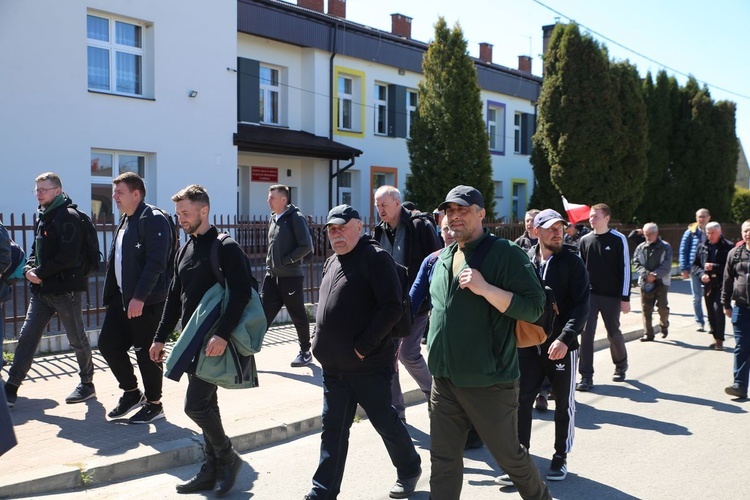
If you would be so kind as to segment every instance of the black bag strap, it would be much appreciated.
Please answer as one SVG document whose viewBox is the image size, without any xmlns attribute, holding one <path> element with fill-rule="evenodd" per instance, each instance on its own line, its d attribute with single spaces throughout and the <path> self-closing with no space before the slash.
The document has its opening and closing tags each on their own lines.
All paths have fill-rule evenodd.
<svg viewBox="0 0 750 500">
<path fill-rule="evenodd" d="M 479 270 L 482 264 L 494 243 L 500 238 L 491 234 L 483 239 L 477 247 L 467 263 L 468 263 L 469 267 L 475 269 Z"/>
<path fill-rule="evenodd" d="M 209 261 L 212 273 L 216 282 L 220 284 L 223 289 L 225 282 L 225 276 L 219 260 L 219 247 L 222 246 L 225 239 L 230 238 L 229 234 L 223 232 L 219 232 L 216 239 L 212 243 L 209 256 Z"/>
</svg>

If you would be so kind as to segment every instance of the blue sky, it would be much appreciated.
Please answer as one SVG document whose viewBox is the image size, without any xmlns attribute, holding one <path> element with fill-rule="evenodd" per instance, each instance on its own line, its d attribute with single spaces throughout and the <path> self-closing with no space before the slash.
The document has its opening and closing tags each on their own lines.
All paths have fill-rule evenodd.
<svg viewBox="0 0 750 500">
<path fill-rule="evenodd" d="M 459 21 L 469 45 L 470 55 L 477 57 L 479 42 L 493 43 L 493 63 L 517 68 L 517 55 L 532 55 L 534 74 L 541 76 L 542 26 L 554 23 L 557 16 L 563 23 L 571 19 L 594 32 L 593 36 L 607 46 L 611 58 L 619 60 L 629 59 L 644 76 L 649 69 L 654 75 L 663 68 L 683 85 L 688 78 L 679 73 L 689 74 L 708 84 L 713 100 L 731 100 L 737 104 L 737 134 L 750 157 L 750 35 L 750 3 L 746 0 L 714 0 L 710 2 L 695 0 L 597 0 L 490 0 L 348 0 L 346 7 L 348 20 L 387 31 L 391 30 L 391 13 L 399 13 L 412 18 L 412 38 L 426 42 L 432 38 L 437 17 L 443 15 L 450 26 Z M 605 39 L 601 35 L 653 60 L 649 61 Z"/>
</svg>

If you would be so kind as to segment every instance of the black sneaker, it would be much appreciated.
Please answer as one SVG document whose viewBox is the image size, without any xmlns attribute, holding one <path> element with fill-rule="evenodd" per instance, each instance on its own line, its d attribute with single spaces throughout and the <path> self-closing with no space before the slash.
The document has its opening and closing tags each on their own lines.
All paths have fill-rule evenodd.
<svg viewBox="0 0 750 500">
<path fill-rule="evenodd" d="M 509 487 L 513 487 L 515 486 L 513 482 L 508 474 L 504 474 L 495 478 L 495 483 L 500 485 L 503 486 Z"/>
<path fill-rule="evenodd" d="M 163 407 L 161 403 L 157 404 L 149 402 L 146 402 L 138 412 L 127 421 L 131 424 L 145 424 L 150 423 L 156 420 L 165 418 Z"/>
<path fill-rule="evenodd" d="M 564 480 L 567 476 L 567 468 L 566 459 L 561 456 L 562 455 L 555 454 L 552 459 L 550 469 L 546 476 L 546 479 L 552 481 L 560 481 Z"/>
<path fill-rule="evenodd" d="M 128 391 L 124 392 L 115 408 L 107 414 L 109 418 L 119 418 L 142 406 L 146 403 L 145 397 L 139 389 L 134 391 Z"/>
<path fill-rule="evenodd" d="M 85 401 L 96 397 L 95 389 L 93 383 L 80 383 L 72 393 L 67 397 L 66 396 L 65 402 L 69 404 L 80 403 Z"/>
<path fill-rule="evenodd" d="M 4 387 L 7 404 L 9 408 L 14 408 L 17 398 L 17 394 L 18 386 L 13 385 L 9 384 L 5 384 Z"/>
<path fill-rule="evenodd" d="M 621 369 L 617 368 L 614 373 L 612 379 L 613 381 L 617 382 L 621 382 L 625 381 L 626 369 Z"/>
<path fill-rule="evenodd" d="M 585 377 L 581 379 L 581 380 L 576 386 L 576 390 L 578 391 L 585 392 L 590 391 L 593 386 L 593 380 L 590 378 L 585 378 Z"/>
<path fill-rule="evenodd" d="M 310 351 L 300 351 L 296 358 L 291 362 L 291 367 L 301 367 L 310 364 L 312 360 L 312 356 Z"/>
</svg>

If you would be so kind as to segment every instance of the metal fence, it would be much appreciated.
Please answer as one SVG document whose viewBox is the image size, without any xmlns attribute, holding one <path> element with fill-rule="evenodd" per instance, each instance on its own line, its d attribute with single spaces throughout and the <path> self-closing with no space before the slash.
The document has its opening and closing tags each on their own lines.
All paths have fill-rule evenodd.
<svg viewBox="0 0 750 500">
<path fill-rule="evenodd" d="M 268 217 L 256 218 L 240 218 L 232 216 L 214 216 L 213 223 L 219 230 L 228 232 L 242 247 L 249 257 L 253 274 L 261 285 L 265 274 L 265 260 L 267 251 Z M 89 285 L 82 298 L 84 325 L 86 329 L 97 329 L 103 323 L 105 308 L 102 304 L 103 286 L 109 252 L 118 224 L 112 220 L 94 220 L 100 240 L 100 247 L 105 260 L 101 263 L 97 272 L 89 278 Z M 308 217 L 314 245 L 314 255 L 305 265 L 304 290 L 306 302 L 314 303 L 318 301 L 319 286 L 323 264 L 326 258 L 332 254 L 324 227 L 324 218 Z M 5 337 L 9 339 L 17 338 L 24 320 L 29 300 L 30 289 L 26 280 L 19 280 L 13 284 L 14 292 L 11 299 L 2 305 L 2 311 L 5 322 Z M 34 239 L 34 228 L 37 216 L 11 214 L 5 218 L 1 213 L 0 217 L 12 238 L 29 253 Z M 513 240 L 523 233 L 523 224 L 504 224 L 489 221 L 486 225 L 492 233 Z M 62 326 L 58 319 L 54 317 L 47 329 L 48 333 L 62 333 Z M 366 231 L 371 231 L 374 223 L 366 217 L 363 221 Z M 182 241 L 185 242 L 185 236 L 181 235 Z"/>
</svg>

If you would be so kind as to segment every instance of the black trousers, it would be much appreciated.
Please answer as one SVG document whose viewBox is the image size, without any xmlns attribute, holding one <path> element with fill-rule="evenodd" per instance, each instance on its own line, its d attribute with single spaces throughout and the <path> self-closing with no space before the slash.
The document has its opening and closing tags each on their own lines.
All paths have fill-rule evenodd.
<svg viewBox="0 0 750 500">
<path fill-rule="evenodd" d="M 118 382 L 121 389 L 125 391 L 138 388 L 138 381 L 135 375 L 133 366 L 128 353 L 129 349 L 133 347 L 143 382 L 144 392 L 148 401 L 160 401 L 162 394 L 163 371 L 162 364 L 153 362 L 149 356 L 149 349 L 153 341 L 155 333 L 161 318 L 164 302 L 148 305 L 144 305 L 142 315 L 131 319 L 127 319 L 127 312 L 123 308 L 121 295 L 117 294 L 112 300 L 107 309 L 98 344 L 99 350 L 109 366 Z"/>
<path fill-rule="evenodd" d="M 303 277 L 275 277 L 267 275 L 264 280 L 262 290 L 262 303 L 267 322 L 269 328 L 283 306 L 285 305 L 296 330 L 301 351 L 311 351 L 309 320 L 304 306 L 303 285 Z"/>
<path fill-rule="evenodd" d="M 197 424 L 203 432 L 207 456 L 221 458 L 227 456 L 232 450 L 231 442 L 224 430 L 219 410 L 216 385 L 205 381 L 194 375 L 190 375 L 184 405 L 184 410 L 187 416 Z"/>
<path fill-rule="evenodd" d="M 711 331 L 715 340 L 725 340 L 725 321 L 726 319 L 721 301 L 721 288 L 717 288 L 707 285 L 708 288 L 705 289 L 704 296 L 710 328 Z"/>
<path fill-rule="evenodd" d="M 532 422 L 532 408 L 536 397 L 539 393 L 543 382 L 546 376 L 550 380 L 555 401 L 555 441 L 554 445 L 555 453 L 565 456 L 572 448 L 575 431 L 575 382 L 578 357 L 578 350 L 568 351 L 563 359 L 551 361 L 541 347 L 518 348 L 519 360 L 519 368 L 521 372 L 518 417 L 518 434 L 519 442 L 529 450 Z"/>
</svg>

